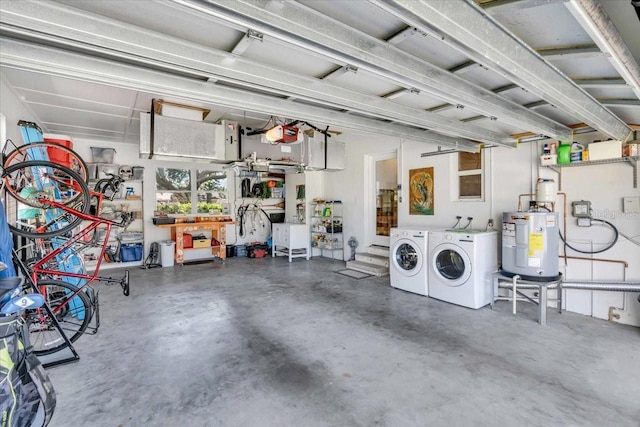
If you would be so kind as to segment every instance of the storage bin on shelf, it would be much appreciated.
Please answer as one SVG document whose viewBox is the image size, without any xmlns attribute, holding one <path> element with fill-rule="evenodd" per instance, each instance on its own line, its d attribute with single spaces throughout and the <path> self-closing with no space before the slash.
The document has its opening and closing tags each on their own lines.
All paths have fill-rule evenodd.
<svg viewBox="0 0 640 427">
<path fill-rule="evenodd" d="M 144 176 L 144 167 L 138 166 L 133 166 L 132 169 L 133 174 L 132 179 L 135 180 L 143 180 Z"/>
<path fill-rule="evenodd" d="M 47 153 L 50 161 L 67 167 L 72 169 L 71 157 L 68 152 L 55 147 L 47 148 Z M 45 142 L 51 143 L 63 146 L 70 149 L 73 149 L 73 144 L 71 140 L 68 136 L 62 135 L 52 135 L 48 136 L 44 136 L 43 138 Z"/>
<path fill-rule="evenodd" d="M 126 262 L 141 261 L 142 259 L 143 245 L 140 243 L 134 243 L 132 244 L 123 244 L 120 249 L 121 261 Z"/>
<path fill-rule="evenodd" d="M 144 232 L 131 231 L 127 231 L 129 232 L 121 232 L 119 236 L 122 242 L 138 240 L 142 240 L 144 236 Z"/>
<path fill-rule="evenodd" d="M 594 142 L 588 144 L 589 160 L 595 161 L 600 160 L 604 160 L 614 158 L 618 158 L 622 157 L 622 142 L 619 140 L 608 140 L 610 141 Z"/>
<path fill-rule="evenodd" d="M 207 248 L 211 247 L 211 240 L 203 235 L 193 236 L 193 248 Z"/>
<path fill-rule="evenodd" d="M 113 163 L 116 150 L 112 148 L 102 147 L 91 147 L 92 157 L 92 163 L 107 163 L 111 164 Z"/>
</svg>

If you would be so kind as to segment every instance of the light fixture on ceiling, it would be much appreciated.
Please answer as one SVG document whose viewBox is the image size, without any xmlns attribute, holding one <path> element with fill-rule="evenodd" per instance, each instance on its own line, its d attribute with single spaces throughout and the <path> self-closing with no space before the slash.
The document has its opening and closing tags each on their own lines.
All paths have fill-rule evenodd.
<svg viewBox="0 0 640 427">
<path fill-rule="evenodd" d="M 295 144 L 303 142 L 303 136 L 302 132 L 300 128 L 294 126 L 282 125 L 278 125 L 268 130 L 265 134 L 265 138 L 268 142 L 273 143 L 278 143 Z"/>
</svg>

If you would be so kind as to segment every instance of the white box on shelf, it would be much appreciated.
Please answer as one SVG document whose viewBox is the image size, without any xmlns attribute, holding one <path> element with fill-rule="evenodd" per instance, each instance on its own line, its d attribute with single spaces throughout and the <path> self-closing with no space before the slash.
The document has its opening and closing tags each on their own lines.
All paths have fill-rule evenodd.
<svg viewBox="0 0 640 427">
<path fill-rule="evenodd" d="M 612 141 L 595 142 L 588 144 L 587 148 L 588 152 L 588 157 L 589 161 L 603 160 L 608 159 L 614 158 L 618 158 L 622 157 L 622 144 L 620 140 L 610 140 Z"/>
<path fill-rule="evenodd" d="M 545 154 L 540 157 L 540 165 L 543 166 L 556 165 L 557 163 L 557 154 Z"/>
</svg>

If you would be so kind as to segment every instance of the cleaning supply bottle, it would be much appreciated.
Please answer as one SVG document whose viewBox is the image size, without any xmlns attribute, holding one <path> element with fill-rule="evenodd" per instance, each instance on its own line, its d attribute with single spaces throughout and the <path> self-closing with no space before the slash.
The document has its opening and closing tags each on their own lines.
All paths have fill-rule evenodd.
<svg viewBox="0 0 640 427">
<path fill-rule="evenodd" d="M 572 163 L 577 162 L 581 162 L 582 160 L 582 153 L 585 148 L 585 147 L 575 141 L 574 141 L 571 146 L 570 155 L 570 162 Z"/>
<path fill-rule="evenodd" d="M 571 144 L 560 144 L 557 149 L 557 163 L 560 164 L 569 164 L 570 162 Z"/>
</svg>

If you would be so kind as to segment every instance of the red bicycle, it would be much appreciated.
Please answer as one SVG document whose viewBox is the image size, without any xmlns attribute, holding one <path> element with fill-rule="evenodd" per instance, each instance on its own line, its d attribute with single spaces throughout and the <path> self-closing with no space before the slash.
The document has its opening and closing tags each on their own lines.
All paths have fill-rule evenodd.
<svg viewBox="0 0 640 427">
<path fill-rule="evenodd" d="M 132 213 L 122 211 L 120 221 L 89 214 L 91 196 L 98 198 L 95 205 L 98 210 L 105 195 L 104 191 L 117 189 L 120 181 L 114 177 L 106 183 L 101 183 L 103 192 L 90 192 L 80 176 L 66 167 L 46 161 L 29 161 L 12 165 L 4 169 L 2 177 L 7 194 L 20 209 L 37 209 L 36 219 L 43 215 L 43 223 L 36 220 L 21 232 L 35 238 L 34 245 L 36 249 L 32 258 L 26 262 L 31 278 L 47 302 L 55 319 L 72 343 L 86 332 L 92 319 L 96 320 L 93 334 L 99 326 L 98 303 L 98 293 L 89 285 L 97 280 L 108 284 L 119 283 L 125 296 L 129 295 L 129 274 L 126 270 L 123 278 L 100 277 L 98 273 L 107 247 L 106 243 L 113 226 L 125 227 L 132 222 Z M 58 351 L 67 345 L 59 330 L 46 310 L 34 310 L 30 316 L 30 336 L 35 353 L 39 355 L 49 354 Z M 84 268 L 81 252 L 87 248 L 100 247 L 100 252 L 94 272 L 89 275 Z M 85 220 L 87 225 L 72 233 L 72 229 Z M 104 235 L 104 240 L 100 243 L 98 235 Z M 99 227 L 105 233 L 96 233 Z"/>
</svg>

